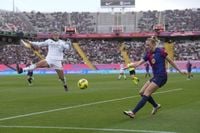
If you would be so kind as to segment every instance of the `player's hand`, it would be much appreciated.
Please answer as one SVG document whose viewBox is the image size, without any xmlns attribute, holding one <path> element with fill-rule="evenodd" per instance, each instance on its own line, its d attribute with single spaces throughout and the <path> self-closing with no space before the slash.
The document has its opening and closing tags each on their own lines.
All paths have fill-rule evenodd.
<svg viewBox="0 0 200 133">
<path fill-rule="evenodd" d="M 183 71 L 180 71 L 180 74 L 185 75 L 187 75 L 187 72 Z"/>
<path fill-rule="evenodd" d="M 30 47 L 35 50 L 34 46 L 32 45 L 31 41 L 30 41 L 26 39 L 25 38 L 24 42 L 30 44 Z"/>
<path fill-rule="evenodd" d="M 183 75 L 187 75 L 187 72 L 179 70 L 178 71 L 179 73 Z"/>
<path fill-rule="evenodd" d="M 66 43 L 70 45 L 71 47 L 72 42 L 71 44 L 71 39 L 67 39 Z"/>
<path fill-rule="evenodd" d="M 29 40 L 25 39 L 24 42 L 31 44 L 31 42 Z"/>
<path fill-rule="evenodd" d="M 131 65 L 132 67 L 136 68 L 138 66 L 137 62 L 132 62 Z"/>
</svg>

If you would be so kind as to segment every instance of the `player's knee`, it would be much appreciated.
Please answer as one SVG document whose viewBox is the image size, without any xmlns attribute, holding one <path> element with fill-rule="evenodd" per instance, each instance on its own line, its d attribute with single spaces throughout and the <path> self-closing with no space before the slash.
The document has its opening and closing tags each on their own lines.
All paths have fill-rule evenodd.
<svg viewBox="0 0 200 133">
<path fill-rule="evenodd" d="M 143 93 L 143 95 L 148 96 L 150 96 L 153 92 L 153 91 L 146 89 Z"/>
<path fill-rule="evenodd" d="M 59 80 L 64 80 L 64 78 L 60 77 L 59 76 Z"/>
</svg>

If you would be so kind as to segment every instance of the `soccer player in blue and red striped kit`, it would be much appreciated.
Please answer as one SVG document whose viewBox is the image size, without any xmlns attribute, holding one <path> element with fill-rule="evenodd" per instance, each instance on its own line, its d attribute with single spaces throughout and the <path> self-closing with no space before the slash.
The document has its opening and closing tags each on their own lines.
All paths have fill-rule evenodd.
<svg viewBox="0 0 200 133">
<path fill-rule="evenodd" d="M 190 61 L 189 59 L 186 65 L 187 69 L 188 76 L 187 74 L 188 80 L 192 79 L 190 78 L 193 77 L 193 75 L 191 73 L 192 69 L 192 65 Z"/>
<path fill-rule="evenodd" d="M 160 48 L 156 47 L 157 43 L 157 39 L 153 38 L 148 38 L 146 41 L 146 45 L 147 51 L 144 57 L 140 61 L 133 63 L 133 67 L 135 67 L 135 68 L 143 64 L 148 60 L 152 68 L 153 73 L 153 77 L 148 81 L 144 84 L 139 93 L 140 94 L 142 98 L 141 99 L 138 103 L 133 110 L 129 111 L 124 111 L 123 113 L 131 118 L 134 118 L 137 112 L 145 105 L 147 101 L 153 106 L 153 109 L 151 113 L 153 116 L 161 106 L 160 104 L 156 103 L 156 102 L 151 95 L 159 88 L 163 86 L 167 81 L 167 74 L 165 64 L 165 60 L 167 60 L 178 72 L 182 74 L 186 74 L 186 73 L 181 71 L 176 65 L 167 55 L 168 55 L 163 48 Z"/>
</svg>

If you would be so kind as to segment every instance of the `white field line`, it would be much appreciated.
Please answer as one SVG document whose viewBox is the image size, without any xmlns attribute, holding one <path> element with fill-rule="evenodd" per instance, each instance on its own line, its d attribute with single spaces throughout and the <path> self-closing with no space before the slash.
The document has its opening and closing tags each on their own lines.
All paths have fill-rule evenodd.
<svg viewBox="0 0 200 133">
<path fill-rule="evenodd" d="M 123 100 L 128 99 L 139 97 L 141 96 L 139 95 L 134 95 L 136 96 L 132 96 L 121 98 L 108 100 L 95 102 L 83 104 L 77 105 L 66 107 L 54 109 L 43 111 L 30 113 L 19 115 L 13 116 L 2 118 L 0 118 L 0 121 L 10 120 L 13 119 L 25 117 L 36 115 L 48 113 L 59 111 L 65 110 L 78 108 L 83 107 L 94 105 L 106 103 L 112 102 L 119 101 Z M 181 88 L 176 88 L 178 89 L 174 89 L 163 91 L 157 92 L 153 94 L 159 94 L 172 92 L 184 90 Z"/>
<path fill-rule="evenodd" d="M 160 131 L 146 130 L 142 130 L 126 129 L 118 129 L 102 128 L 92 128 L 76 127 L 64 127 L 48 126 L 8 126 L 0 125 L 0 128 L 21 128 L 26 129 L 24 128 L 29 129 L 57 129 L 72 130 L 78 130 L 93 131 L 97 131 L 112 132 L 129 132 L 144 133 L 175 133 L 177 132 L 164 131 Z"/>
</svg>

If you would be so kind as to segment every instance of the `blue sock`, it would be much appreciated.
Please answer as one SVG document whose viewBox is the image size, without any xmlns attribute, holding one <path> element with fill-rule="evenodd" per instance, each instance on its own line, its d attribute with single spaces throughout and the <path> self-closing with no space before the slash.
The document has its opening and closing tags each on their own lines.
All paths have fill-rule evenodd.
<svg viewBox="0 0 200 133">
<path fill-rule="evenodd" d="M 154 100 L 152 96 L 149 96 L 148 102 L 152 104 L 154 106 L 152 107 L 157 107 L 158 106 L 156 102 Z"/>
<path fill-rule="evenodd" d="M 149 98 L 148 96 L 143 95 L 141 100 L 140 100 L 136 106 L 132 111 L 134 114 L 137 112 L 145 105 Z"/>
<path fill-rule="evenodd" d="M 153 107 L 157 107 L 158 106 L 156 102 L 155 101 L 152 96 L 149 96 L 148 102 L 151 104 L 152 104 Z M 141 96 L 143 96 L 142 94 Z"/>
</svg>

